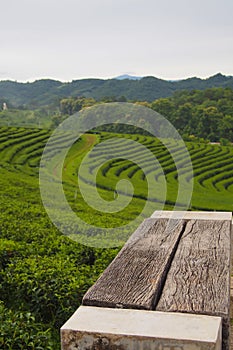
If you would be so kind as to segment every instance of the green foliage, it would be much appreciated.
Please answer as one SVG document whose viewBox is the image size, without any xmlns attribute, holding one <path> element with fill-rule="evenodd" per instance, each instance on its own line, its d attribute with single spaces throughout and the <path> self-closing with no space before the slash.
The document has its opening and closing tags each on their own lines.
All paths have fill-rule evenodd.
<svg viewBox="0 0 233 350">
<path fill-rule="evenodd" d="M 14 109 L 12 108 L 7 110 L 1 111 L 0 109 L 0 126 L 5 126 L 3 125 L 9 126 L 39 128 L 49 128 L 51 124 L 51 119 L 55 117 L 57 114 L 56 110 L 49 108 L 42 108 L 33 110 L 25 109 L 21 108 L 19 109 Z"/>
<path fill-rule="evenodd" d="M 66 98 L 61 100 L 60 103 L 60 110 L 62 114 L 72 115 L 73 114 L 80 111 L 83 108 L 91 106 L 97 102 L 94 99 L 82 97 L 77 97 L 79 98 Z"/>
<path fill-rule="evenodd" d="M 229 88 L 213 88 L 202 91 L 192 90 L 194 91 L 183 91 L 175 93 L 172 97 L 168 98 L 159 99 L 151 103 L 150 107 L 163 115 L 172 123 L 179 132 L 187 138 L 187 135 L 192 135 L 198 138 L 208 139 L 212 142 L 218 141 L 222 138 L 227 138 L 233 143 L 233 90 Z"/>
<path fill-rule="evenodd" d="M 233 143 L 233 90 L 229 87 L 216 87 L 203 90 L 191 90 L 177 91 L 170 97 L 162 97 L 151 102 L 146 96 L 142 101 L 141 95 L 132 99 L 134 103 L 148 107 L 160 113 L 169 120 L 182 135 L 193 135 L 197 138 L 201 138 L 215 142 L 220 141 L 220 138 L 226 138 Z M 114 80 L 110 80 L 106 82 L 108 89 L 105 94 L 99 96 L 95 99 L 88 95 L 75 94 L 77 84 L 73 81 L 74 90 L 69 90 L 70 97 L 60 97 L 53 103 L 49 106 L 35 107 L 29 110 L 28 107 L 22 106 L 18 109 L 11 109 L 0 112 L 0 125 L 13 126 L 18 126 L 45 128 L 55 128 L 69 116 L 85 108 L 101 102 L 127 102 L 128 95 L 123 96 L 117 89 L 114 94 L 110 94 L 111 88 L 117 82 Z M 107 131 L 107 132 L 140 134 L 149 135 L 143 130 L 129 125 L 119 124 L 104 125 L 95 131 Z M 154 84 L 156 79 L 152 77 L 147 77 L 133 83 L 141 85 L 141 89 Z M 47 86 L 45 81 L 34 85 L 35 89 Z M 131 80 L 121 80 L 118 84 L 132 84 Z M 49 81 L 48 83 L 52 88 L 56 86 Z M 151 91 L 146 89 L 149 97 Z M 97 84 L 99 89 L 104 86 Z M 66 88 L 64 84 L 61 89 Z"/>
<path fill-rule="evenodd" d="M 152 109 L 160 113 L 170 121 L 185 139 L 195 136 L 195 140 L 205 139 L 214 142 L 218 141 L 222 138 L 226 138 L 233 142 L 233 90 L 230 88 L 210 88 L 203 91 L 196 90 L 176 92 L 172 97 L 162 98 L 156 100 L 150 103 L 137 101 L 136 104 L 143 105 Z M 97 102 L 91 99 L 79 98 L 67 98 L 60 101 L 60 110 L 64 119 L 64 115 L 70 115 L 78 111 L 87 106 L 90 106 Z M 103 126 L 96 129 L 98 131 L 104 131 L 118 133 L 126 133 L 149 135 L 146 131 L 130 125 L 116 123 Z M 120 100 L 115 97 L 106 97 L 101 100 L 104 102 L 115 102 Z M 61 122 L 62 117 L 59 118 Z"/>
<path fill-rule="evenodd" d="M 6 268 L 9 263 L 16 257 L 20 257 L 24 255 L 25 253 L 25 249 L 24 245 L 14 241 L 0 238 L 0 271 Z"/>
<path fill-rule="evenodd" d="M 51 257 L 46 256 L 42 257 L 38 256 L 21 259 L 15 259 L 5 270 L 3 277 L 1 294 L 4 298 L 7 305 L 11 305 L 16 309 L 26 310 L 33 313 L 41 323 L 51 324 L 52 326 L 59 327 L 64 323 L 64 320 L 68 319 L 77 306 L 81 303 L 82 297 L 85 292 L 94 282 L 93 273 L 91 267 L 87 265 L 81 265 L 77 266 L 75 261 L 71 258 L 58 255 Z M 11 291 L 10 296 L 7 292 Z"/>
<path fill-rule="evenodd" d="M 0 131 L 0 212 L 1 216 L 0 227 L 0 294 L 4 304 L 0 304 L 1 329 L 0 336 L 0 348 L 4 350 L 31 349 L 59 349 L 58 331 L 60 327 L 80 305 L 83 295 L 117 254 L 119 249 L 97 249 L 85 246 L 66 237 L 57 230 L 50 221 L 41 202 L 38 178 L 38 168 L 44 145 L 52 132 L 46 130 L 2 127 Z M 160 184 L 165 173 L 167 184 L 167 193 L 165 209 L 172 209 L 176 200 L 178 184 L 177 179 L 177 169 L 169 152 L 162 142 L 149 135 L 119 134 L 111 134 L 103 132 L 98 134 L 85 134 L 80 141 L 75 143 L 68 153 L 64 163 L 63 179 L 64 191 L 71 206 L 83 220 L 104 227 L 120 226 L 136 217 L 141 211 L 147 198 L 146 174 L 153 177 L 156 185 Z M 139 142 L 148 148 L 160 162 L 162 170 L 154 168 L 154 163 L 145 161 L 144 173 L 138 165 L 123 159 L 113 159 L 103 164 L 97 175 L 97 187 L 100 195 L 107 200 L 114 199 L 116 185 L 121 178 L 131 180 L 135 190 L 132 202 L 124 211 L 116 214 L 106 214 L 100 213 L 87 205 L 78 190 L 74 198 L 74 186 L 77 187 L 77 170 L 85 154 L 97 143 L 111 138 L 113 135 L 115 139 L 114 144 L 115 149 L 123 148 L 126 154 L 131 154 L 134 150 L 124 144 L 123 137 Z M 232 158 L 233 148 L 229 146 L 211 145 L 198 137 L 187 134 L 187 146 L 192 160 L 194 175 L 194 189 L 190 210 L 232 210 L 233 172 Z M 90 178 L 90 171 L 99 165 L 96 152 L 86 158 L 88 166 L 83 182 L 87 183 Z M 170 148 L 177 154 L 179 166 L 185 163 L 176 140 L 170 140 Z M 192 176 L 191 169 L 182 166 L 182 173 L 185 183 L 189 182 Z M 60 150 L 66 143 L 66 135 L 63 134 L 55 141 Z M 96 239 L 91 231 L 84 236 L 80 228 L 80 238 Z M 215 116 L 216 110 L 205 106 L 205 113 Z M 158 192 L 153 199 L 160 200 L 162 194 Z M 123 245 L 125 237 L 116 237 Z M 184 110 L 188 111 L 190 106 L 185 103 Z M 202 95 L 198 94 L 195 99 L 200 100 Z M 144 152 L 139 155 L 143 162 Z M 106 245 L 109 237 L 104 237 Z M 11 333 L 14 324 L 15 333 Z M 166 105 L 164 100 L 160 106 Z"/>
<path fill-rule="evenodd" d="M 50 350 L 55 349 L 55 345 L 58 350 L 58 343 L 57 347 L 54 341 L 51 329 L 46 327 L 40 323 L 36 322 L 35 317 L 29 312 L 19 312 L 11 310 L 5 307 L 2 301 L 0 301 L 0 348 L 3 350 L 45 350 L 43 349 Z"/>
<path fill-rule="evenodd" d="M 0 294 L 5 306 L 1 310 L 1 325 L 0 348 L 4 350 L 31 349 L 59 349 L 59 328 L 72 314 L 80 305 L 83 295 L 107 266 L 116 254 L 117 250 L 97 250 L 80 244 L 71 240 L 60 233 L 49 220 L 41 202 L 38 184 L 38 166 L 44 145 L 50 134 L 47 130 L 8 128 L 0 128 L 0 178 L 0 211 L 1 215 L 0 230 Z M 86 144 L 81 142 L 74 145 L 82 148 Z M 12 329 L 15 324 L 14 334 Z"/>
<path fill-rule="evenodd" d="M 230 141 L 226 138 L 220 138 L 220 143 L 222 146 L 226 146 L 230 145 Z"/>
<path fill-rule="evenodd" d="M 203 90 L 214 87 L 229 87 L 233 88 L 233 77 L 228 77 L 218 74 L 208 79 L 204 79 L 192 78 L 179 81 L 168 81 L 151 77 L 145 77 L 139 80 L 97 79 L 89 79 L 75 80 L 71 82 L 65 83 L 53 80 L 45 79 L 40 80 L 30 83 L 19 83 L 11 81 L 4 81 L 0 82 L 0 95 L 3 101 L 11 104 L 16 107 L 23 106 L 27 106 L 34 109 L 42 106 L 46 106 L 50 105 L 57 106 L 60 100 L 67 97 L 72 97 L 83 96 L 87 98 L 92 98 L 96 100 L 120 100 L 124 102 L 125 98 L 132 101 L 144 101 L 151 102 L 157 99 L 171 96 L 174 92 L 182 90 Z"/>
</svg>

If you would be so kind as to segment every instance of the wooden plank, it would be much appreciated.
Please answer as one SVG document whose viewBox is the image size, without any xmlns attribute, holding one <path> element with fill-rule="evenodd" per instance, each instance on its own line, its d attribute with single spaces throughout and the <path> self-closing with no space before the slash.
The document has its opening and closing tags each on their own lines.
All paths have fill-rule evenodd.
<svg viewBox="0 0 233 350">
<path fill-rule="evenodd" d="M 187 222 L 185 230 L 181 239 L 166 280 L 162 294 L 156 309 L 160 311 L 183 312 L 203 314 L 219 316 L 223 317 L 223 338 L 225 342 L 222 349 L 228 349 L 229 322 L 230 302 L 230 277 L 231 249 L 230 238 L 231 240 L 231 220 L 222 221 L 204 220 L 191 220 Z"/>
<path fill-rule="evenodd" d="M 115 307 L 145 309 L 149 310 L 153 309 L 159 298 L 165 279 L 176 249 L 183 231 L 184 222 L 179 222 L 173 231 L 167 230 L 168 219 L 150 219 L 144 221 L 135 232 L 114 260 L 104 272 L 94 285 L 88 291 L 83 299 L 83 304 L 86 305 L 108 307 Z"/>
</svg>

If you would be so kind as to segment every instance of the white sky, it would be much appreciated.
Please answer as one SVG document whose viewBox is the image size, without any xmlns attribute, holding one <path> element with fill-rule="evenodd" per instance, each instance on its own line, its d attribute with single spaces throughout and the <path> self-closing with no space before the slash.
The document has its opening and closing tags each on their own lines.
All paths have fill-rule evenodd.
<svg viewBox="0 0 233 350">
<path fill-rule="evenodd" d="M 227 0 L 121 0 L 0 0 L 0 80 L 7 79 L 22 81 L 33 80 L 37 78 L 52 78 L 65 81 L 89 77 L 109 78 L 126 73 L 139 76 L 152 75 L 166 79 L 179 79 L 193 76 L 206 77 L 220 72 L 227 75 L 233 75 L 233 0 Z"/>
</svg>

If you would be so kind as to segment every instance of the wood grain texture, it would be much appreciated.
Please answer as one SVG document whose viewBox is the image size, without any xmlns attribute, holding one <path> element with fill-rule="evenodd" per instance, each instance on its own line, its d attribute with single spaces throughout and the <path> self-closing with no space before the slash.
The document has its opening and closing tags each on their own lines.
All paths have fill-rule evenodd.
<svg viewBox="0 0 233 350">
<path fill-rule="evenodd" d="M 83 299 L 83 304 L 87 305 L 109 307 L 118 307 L 144 309 L 153 309 L 160 296 L 165 279 L 183 230 L 184 223 L 180 222 L 172 231 L 167 229 L 168 219 L 146 219 L 135 232 L 117 256 L 97 281 L 94 286 L 89 289 Z"/>
<path fill-rule="evenodd" d="M 229 323 L 230 301 L 230 281 L 231 247 L 230 243 L 231 235 L 231 221 L 191 220 L 187 223 L 185 231 L 181 239 L 166 280 L 162 294 L 156 309 L 160 311 L 185 312 L 219 316 L 223 317 L 223 337 L 225 341 L 223 345 L 223 349 L 228 349 Z"/>
</svg>

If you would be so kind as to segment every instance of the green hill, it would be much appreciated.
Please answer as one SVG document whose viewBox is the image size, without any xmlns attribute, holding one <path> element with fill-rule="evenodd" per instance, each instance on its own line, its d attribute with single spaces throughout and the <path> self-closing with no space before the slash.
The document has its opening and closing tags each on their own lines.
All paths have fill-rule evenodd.
<svg viewBox="0 0 233 350">
<path fill-rule="evenodd" d="M 16 128 L 0 127 L 0 210 L 1 214 L 0 229 L 0 316 L 1 326 L 0 349 L 41 349 L 56 350 L 60 349 L 59 328 L 67 320 L 80 304 L 84 293 L 91 286 L 117 253 L 118 249 L 104 249 L 88 247 L 66 237 L 52 224 L 42 204 L 39 186 L 39 165 L 45 145 L 51 135 L 51 131 L 35 128 Z M 149 176 L 159 188 L 163 186 L 163 178 L 167 183 L 167 193 L 165 197 L 165 209 L 173 209 L 177 191 L 177 169 L 169 151 L 163 144 L 153 137 L 134 134 L 112 134 L 104 132 L 97 134 L 86 134 L 72 146 L 64 161 L 62 181 L 66 197 L 73 210 L 86 222 L 105 227 L 120 226 L 136 217 L 142 210 L 147 200 L 159 204 L 163 197 L 160 190 L 147 198 L 147 180 Z M 194 189 L 190 209 L 232 211 L 233 173 L 232 159 L 233 155 L 233 148 L 187 141 L 186 146 L 192 160 L 194 179 Z M 119 213 L 105 214 L 88 206 L 77 187 L 77 172 L 83 158 L 94 145 L 99 145 L 98 149 L 94 149 L 85 160 L 85 174 L 79 179 L 88 190 L 93 188 L 91 174 L 98 169 L 96 186 L 101 197 L 108 201 L 114 200 L 116 194 L 115 189 L 119 180 L 127 179 L 134 185 L 135 191 L 130 205 Z M 148 148 L 161 164 L 161 169 L 155 167 L 153 162 L 144 161 L 143 170 L 136 164 L 127 160 L 133 150 L 126 145 L 129 140 L 139 143 Z M 177 163 L 182 169 L 182 180 L 188 184 L 192 176 L 192 170 L 186 166 L 177 141 L 171 139 L 169 146 L 176 156 Z M 67 145 L 69 134 L 63 133 L 54 140 L 53 146 L 46 155 L 51 161 L 51 166 L 56 182 L 57 174 L 57 164 L 52 162 L 53 156 Z M 125 159 L 109 159 L 99 167 L 99 161 L 110 155 L 112 149 L 124 151 Z M 80 227 L 80 239 L 87 239 L 95 243 L 96 238 L 92 232 L 82 232 Z M 107 141 L 112 142 L 112 147 L 108 152 L 100 145 Z M 123 244 L 125 237 L 117 237 L 119 244 Z M 107 243 L 112 237 L 105 236 L 101 238 Z M 144 154 L 140 152 L 139 157 L 143 162 Z M 72 227 L 69 233 L 72 236 Z"/>
<path fill-rule="evenodd" d="M 171 96 L 175 91 L 184 90 L 191 90 L 195 89 L 202 90 L 213 87 L 229 87 L 233 88 L 233 76 L 225 76 L 219 73 L 207 79 L 200 79 L 196 77 L 178 81 L 169 81 L 160 79 L 153 77 L 144 77 L 138 80 L 126 79 L 109 79 L 105 80 L 101 79 L 83 79 L 65 83 L 58 81 L 48 79 L 44 79 L 29 83 L 20 83 L 12 81 L 0 81 L 0 101 L 5 101 L 14 107 L 18 107 L 24 105 L 32 107 L 43 106 L 54 103 L 56 105 L 59 99 L 66 97 L 74 97 L 79 96 L 90 97 L 99 100 L 108 97 L 114 96 L 118 98 L 124 95 L 127 100 L 150 101 L 163 97 Z"/>
</svg>

